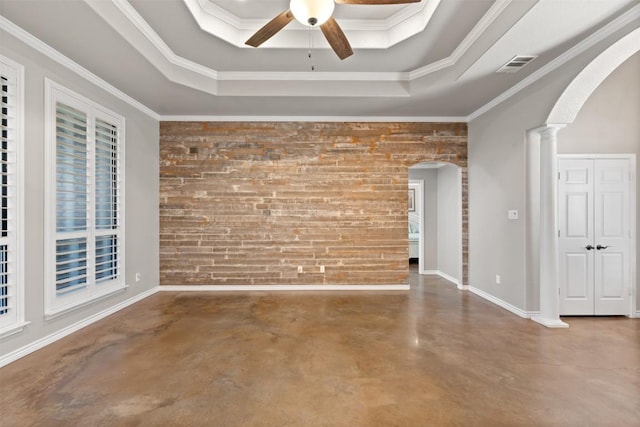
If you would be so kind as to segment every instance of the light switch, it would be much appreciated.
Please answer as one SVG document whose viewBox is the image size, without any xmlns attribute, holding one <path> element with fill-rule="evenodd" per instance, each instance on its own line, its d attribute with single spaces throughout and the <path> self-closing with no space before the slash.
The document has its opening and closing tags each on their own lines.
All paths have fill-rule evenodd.
<svg viewBox="0 0 640 427">
<path fill-rule="evenodd" d="M 518 210 L 508 210 L 508 219 L 513 220 L 517 220 L 518 218 Z"/>
</svg>

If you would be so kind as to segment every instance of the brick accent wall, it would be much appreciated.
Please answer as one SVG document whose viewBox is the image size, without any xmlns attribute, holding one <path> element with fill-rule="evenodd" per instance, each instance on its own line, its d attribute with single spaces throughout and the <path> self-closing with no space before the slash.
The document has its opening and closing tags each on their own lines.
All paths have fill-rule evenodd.
<svg viewBox="0 0 640 427">
<path fill-rule="evenodd" d="M 203 122 L 161 122 L 160 130 L 160 285 L 232 285 L 405 284 L 408 279 L 407 192 L 409 166 L 425 161 L 445 161 L 461 166 L 463 185 L 463 283 L 467 284 L 467 211 L 467 127 L 465 123 Z"/>
</svg>

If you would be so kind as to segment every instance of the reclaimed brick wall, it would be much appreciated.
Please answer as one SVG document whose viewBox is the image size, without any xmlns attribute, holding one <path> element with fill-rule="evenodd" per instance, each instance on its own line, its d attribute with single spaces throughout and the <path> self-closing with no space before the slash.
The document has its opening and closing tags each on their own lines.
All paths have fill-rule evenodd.
<svg viewBox="0 0 640 427">
<path fill-rule="evenodd" d="M 463 183 L 463 283 L 467 283 L 467 129 L 466 123 L 340 123 L 284 122 L 161 122 L 160 129 L 160 285 L 404 284 L 408 281 L 407 201 L 408 167 L 426 161 L 445 161 L 461 166 Z"/>
</svg>

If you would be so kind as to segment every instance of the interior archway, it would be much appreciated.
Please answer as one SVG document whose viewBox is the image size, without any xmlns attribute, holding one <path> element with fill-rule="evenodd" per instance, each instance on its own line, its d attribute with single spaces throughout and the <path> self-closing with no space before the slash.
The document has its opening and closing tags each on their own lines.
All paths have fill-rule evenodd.
<svg viewBox="0 0 640 427">
<path fill-rule="evenodd" d="M 463 255 L 464 251 L 463 238 L 465 227 L 463 223 L 463 202 L 462 167 L 446 162 L 430 161 L 416 164 L 409 169 L 409 185 L 415 189 L 422 188 L 422 194 L 415 198 L 416 202 L 420 201 L 423 205 L 409 211 L 409 245 L 415 244 L 416 235 L 411 233 L 412 214 L 420 213 L 419 223 L 420 235 L 420 247 L 419 270 L 420 274 L 436 274 L 450 281 L 460 288 L 464 287 L 464 266 Z"/>
<path fill-rule="evenodd" d="M 555 178 L 557 158 L 557 130 L 572 123 L 587 100 L 601 83 L 621 64 L 640 50 L 640 29 L 636 29 L 613 44 L 594 59 L 575 77 L 563 92 L 553 106 L 545 124 L 527 133 L 528 152 L 527 197 L 530 210 L 527 226 L 527 235 L 531 237 L 527 242 L 527 250 L 531 258 L 528 262 L 528 267 L 534 270 L 539 292 L 540 315 L 532 318 L 547 327 L 566 327 L 565 323 L 560 321 L 558 308 L 559 298 L 558 292 L 557 249 L 558 240 L 556 232 L 557 227 L 541 224 L 547 219 L 556 217 L 556 206 L 557 182 Z M 542 146 L 547 153 L 542 163 L 540 155 Z M 551 175 L 547 176 L 544 171 L 551 171 Z M 546 165 L 544 169 L 540 166 L 543 162 Z"/>
<path fill-rule="evenodd" d="M 546 121 L 547 124 L 569 124 L 573 122 L 584 104 L 600 84 L 617 68 L 634 54 L 640 50 L 640 27 L 622 38 L 603 52 L 586 66 L 570 83 L 554 105 Z"/>
</svg>

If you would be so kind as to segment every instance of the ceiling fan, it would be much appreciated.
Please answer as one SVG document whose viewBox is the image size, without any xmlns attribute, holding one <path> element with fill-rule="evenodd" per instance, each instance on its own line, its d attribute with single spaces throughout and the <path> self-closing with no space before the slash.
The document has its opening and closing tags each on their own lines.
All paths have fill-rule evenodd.
<svg viewBox="0 0 640 427">
<path fill-rule="evenodd" d="M 257 47 L 265 42 L 281 30 L 295 18 L 303 24 L 312 27 L 319 26 L 334 52 L 343 60 L 353 54 L 352 48 L 344 33 L 332 15 L 336 3 L 343 4 L 376 5 L 417 3 L 422 0 L 291 0 L 289 10 L 283 12 L 270 21 L 245 42 L 246 45 Z"/>
</svg>

